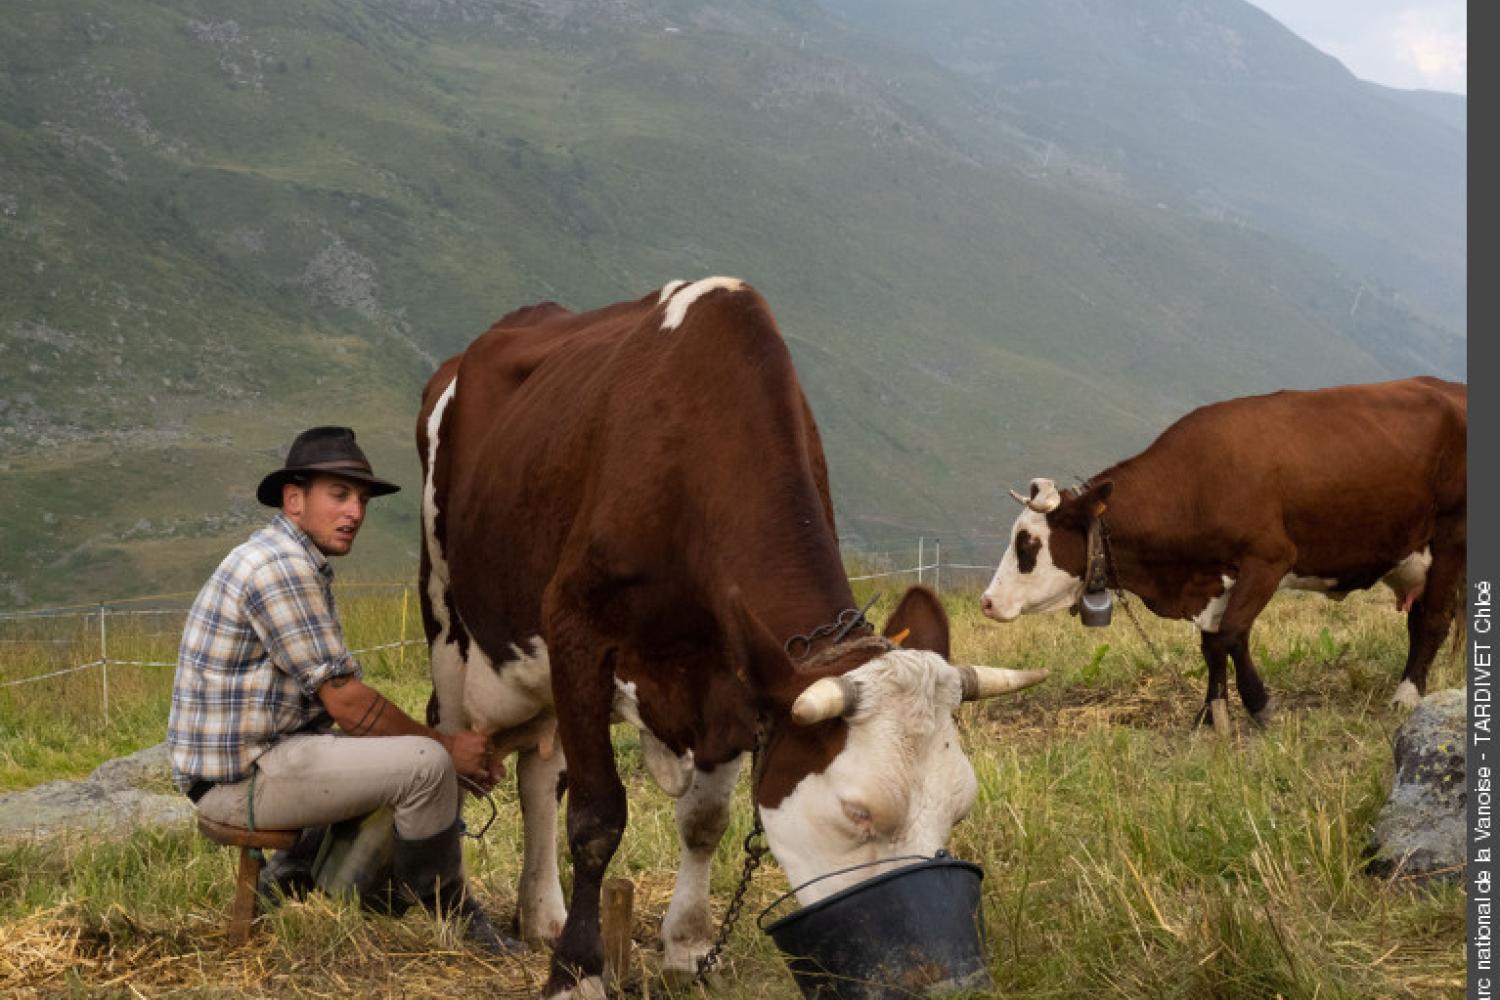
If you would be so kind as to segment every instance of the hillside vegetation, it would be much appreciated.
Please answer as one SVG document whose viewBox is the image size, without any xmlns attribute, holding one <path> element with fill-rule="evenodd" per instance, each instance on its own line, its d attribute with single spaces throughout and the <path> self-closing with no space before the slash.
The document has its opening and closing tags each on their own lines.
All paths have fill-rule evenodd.
<svg viewBox="0 0 1500 1000">
<path fill-rule="evenodd" d="M 1453 228 L 1420 187 L 1400 188 L 1412 150 L 1311 127 L 1285 107 L 1216 106 L 1218 157 L 1142 177 L 1119 162 L 1175 156 L 1145 126 L 1193 122 L 1162 90 L 1199 93 L 1191 66 L 1150 78 L 1147 40 L 1118 37 L 1132 74 L 1089 76 L 1135 110 L 1082 112 L 1063 90 L 1049 106 L 997 100 L 991 64 L 982 74 L 809 4 L 784 2 L 437 0 L 270 0 L 250 6 L 203 0 L 15 0 L 0 15 L 0 607 L 193 587 L 261 515 L 246 498 L 298 429 L 319 422 L 353 423 L 380 471 L 409 488 L 376 509 L 356 563 L 372 573 L 409 572 L 418 545 L 412 424 L 425 374 L 506 311 L 547 297 L 581 309 L 638 296 L 673 279 L 730 273 L 752 281 L 774 306 L 824 434 L 843 534 L 865 547 L 941 534 L 951 551 L 1008 523 L 1003 491 L 1036 475 L 1083 475 L 1138 448 L 1191 406 L 1248 392 L 1464 370 L 1463 338 L 1440 303 L 1274 220 L 1289 213 L 1369 247 L 1419 220 L 1436 234 Z M 1307 176 L 1266 175 L 1258 212 L 1198 186 L 1209 173 L 1240 185 L 1285 154 L 1289 135 L 1320 156 L 1301 159 Z M 1408 194 L 1399 214 L 1353 199 L 1352 156 Z M 1051 21 L 1032 23 L 1036 60 L 1088 61 L 1076 35 Z M 1390 101 L 1361 107 L 1370 130 L 1438 119 Z M 1453 197 L 1446 147 L 1407 132 L 1438 161 L 1426 183 Z M 1123 146 L 1092 130 L 1102 117 L 1146 145 Z M 1335 213 L 1330 183 L 1356 203 Z M 1211 25 L 1230 5 L 1204 8 Z"/>
</svg>

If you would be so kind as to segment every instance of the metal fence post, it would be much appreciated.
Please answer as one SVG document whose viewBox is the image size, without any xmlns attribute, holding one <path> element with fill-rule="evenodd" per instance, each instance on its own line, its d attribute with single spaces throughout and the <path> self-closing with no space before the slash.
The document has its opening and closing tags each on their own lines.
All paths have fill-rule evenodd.
<svg viewBox="0 0 1500 1000">
<path fill-rule="evenodd" d="M 106 611 L 105 605 L 101 602 L 99 607 L 100 663 L 101 667 L 103 714 L 105 727 L 109 726 L 109 698 Z"/>
<path fill-rule="evenodd" d="M 941 593 L 940 581 L 941 563 L 941 546 L 940 539 L 935 539 L 935 547 L 933 583 L 933 588 L 936 593 Z"/>
<path fill-rule="evenodd" d="M 919 535 L 919 547 L 917 571 L 917 580 L 918 584 L 922 584 L 924 577 L 923 573 L 925 558 L 925 537 Z"/>
</svg>

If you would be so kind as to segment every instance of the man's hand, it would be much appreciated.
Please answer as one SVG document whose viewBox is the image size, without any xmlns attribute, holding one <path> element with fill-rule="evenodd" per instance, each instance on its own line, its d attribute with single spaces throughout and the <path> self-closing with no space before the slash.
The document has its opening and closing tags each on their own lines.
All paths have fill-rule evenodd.
<svg viewBox="0 0 1500 1000">
<path fill-rule="evenodd" d="M 458 774 L 488 788 L 492 787 L 498 774 L 491 772 L 491 751 L 485 737 L 473 731 L 441 733 L 412 719 L 398 707 L 358 679 L 351 676 L 339 676 L 326 681 L 317 691 L 325 707 L 342 730 L 352 736 L 373 736 L 421 735 L 434 739 L 448 751 Z"/>
<path fill-rule="evenodd" d="M 492 774 L 491 763 L 491 750 L 486 736 L 471 730 L 463 730 L 451 733 L 441 734 L 439 738 L 451 756 L 458 774 L 471 780 L 488 790 L 504 770 Z"/>
</svg>

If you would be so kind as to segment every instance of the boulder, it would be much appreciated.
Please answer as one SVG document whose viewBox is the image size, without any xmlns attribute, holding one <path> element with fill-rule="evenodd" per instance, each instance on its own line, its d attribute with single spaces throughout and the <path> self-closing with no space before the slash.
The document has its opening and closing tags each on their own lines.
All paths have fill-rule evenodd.
<svg viewBox="0 0 1500 1000">
<path fill-rule="evenodd" d="M 1424 699 L 1394 737 L 1395 774 L 1392 789 L 1374 824 L 1368 872 L 1379 877 L 1456 880 L 1462 876 L 1466 852 L 1466 782 L 1465 759 L 1466 735 L 1466 687 L 1435 692 Z"/>
<path fill-rule="evenodd" d="M 103 763 L 86 779 L 80 781 L 58 780 L 16 793 L 0 795 L 0 840 L 28 840 L 66 832 L 82 832 L 111 835 L 124 834 L 139 827 L 186 824 L 194 814 L 190 801 L 182 794 L 170 791 L 166 746 L 162 743 L 125 757 Z"/>
</svg>

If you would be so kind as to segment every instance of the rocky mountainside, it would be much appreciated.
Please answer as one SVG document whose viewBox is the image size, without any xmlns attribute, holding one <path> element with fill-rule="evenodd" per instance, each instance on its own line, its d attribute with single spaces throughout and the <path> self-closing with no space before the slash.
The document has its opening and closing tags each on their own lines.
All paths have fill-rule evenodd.
<svg viewBox="0 0 1500 1000">
<path fill-rule="evenodd" d="M 1148 33 L 1122 30 L 1116 5 L 1077 3 L 1074 18 L 1014 4 L 1015 32 L 1002 32 L 990 5 L 955 3 L 933 33 L 902 26 L 895 3 L 662 0 L 270 0 L 250 6 L 214 0 L 14 0 L 0 14 L 0 607 L 192 587 L 261 514 L 248 494 L 301 426 L 351 422 L 381 469 L 409 488 L 379 507 L 348 569 L 363 575 L 409 574 L 417 547 L 416 463 L 410 437 L 420 387 L 431 367 L 508 310 L 549 297 L 581 309 L 638 296 L 673 279 L 732 273 L 758 285 L 776 309 L 825 436 L 843 533 L 866 547 L 940 534 L 948 551 L 985 541 L 1010 519 L 1004 491 L 1034 475 L 1079 475 L 1144 445 L 1166 423 L 1200 402 L 1276 388 L 1464 371 L 1464 333 L 1441 298 L 1376 259 L 1398 242 L 1426 261 L 1455 236 L 1447 205 L 1464 194 L 1444 150 L 1353 138 L 1453 126 L 1402 99 L 1357 104 L 1358 126 L 1339 132 L 1299 109 L 1343 100 L 1348 75 L 1309 47 L 1244 45 L 1228 70 L 1244 4 L 1198 4 L 1195 19 L 1160 17 Z M 1406 196 L 1399 210 L 1354 196 L 1367 176 Z M 1278 102 L 1243 96 L 1273 92 L 1288 75 L 1302 88 Z M 1100 60 L 1101 39 L 1113 41 L 1120 72 Z"/>
</svg>

